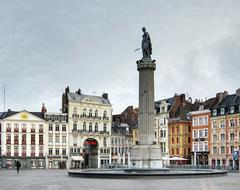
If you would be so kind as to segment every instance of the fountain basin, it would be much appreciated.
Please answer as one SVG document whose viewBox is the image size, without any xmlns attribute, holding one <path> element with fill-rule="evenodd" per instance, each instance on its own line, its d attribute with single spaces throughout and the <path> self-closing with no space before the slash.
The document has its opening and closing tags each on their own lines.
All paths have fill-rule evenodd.
<svg viewBox="0 0 240 190">
<path fill-rule="evenodd" d="M 227 171 L 219 170 L 212 170 L 208 169 L 202 170 L 183 170 L 161 169 L 137 169 L 133 168 L 135 169 L 121 169 L 117 170 L 99 169 L 94 170 L 90 169 L 78 170 L 72 170 L 68 171 L 68 176 L 72 177 L 87 178 L 94 178 L 115 179 L 134 179 L 143 178 L 156 179 L 187 178 L 197 178 L 210 177 L 225 176 L 229 173 Z"/>
</svg>

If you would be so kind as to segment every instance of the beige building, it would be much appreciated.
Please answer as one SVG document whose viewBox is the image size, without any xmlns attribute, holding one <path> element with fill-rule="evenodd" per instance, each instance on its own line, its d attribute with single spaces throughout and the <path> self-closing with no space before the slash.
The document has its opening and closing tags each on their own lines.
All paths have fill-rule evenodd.
<svg viewBox="0 0 240 190">
<path fill-rule="evenodd" d="M 85 95 L 81 93 L 81 90 L 79 90 L 75 93 L 70 92 L 68 86 L 63 95 L 63 102 L 62 111 L 68 114 L 69 136 L 69 143 L 70 157 L 71 167 L 76 168 L 84 167 L 95 168 L 99 168 L 110 163 L 111 161 L 111 135 L 112 113 L 112 106 L 108 98 L 108 96 L 105 92 L 102 96 L 97 96 Z"/>
</svg>

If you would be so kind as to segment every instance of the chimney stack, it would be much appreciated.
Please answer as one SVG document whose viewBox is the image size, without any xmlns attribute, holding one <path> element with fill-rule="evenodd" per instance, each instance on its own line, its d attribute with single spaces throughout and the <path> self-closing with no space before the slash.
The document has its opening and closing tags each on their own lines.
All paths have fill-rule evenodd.
<svg viewBox="0 0 240 190">
<path fill-rule="evenodd" d="M 47 111 L 47 110 L 44 103 L 42 103 L 42 106 L 41 113 L 46 113 Z"/>
<path fill-rule="evenodd" d="M 240 89 L 239 87 L 236 91 L 236 95 L 240 97 Z"/>
</svg>

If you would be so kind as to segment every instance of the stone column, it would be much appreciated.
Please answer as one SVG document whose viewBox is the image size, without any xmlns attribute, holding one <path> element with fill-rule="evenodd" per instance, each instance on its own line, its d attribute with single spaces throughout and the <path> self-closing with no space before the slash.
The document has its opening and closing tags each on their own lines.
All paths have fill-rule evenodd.
<svg viewBox="0 0 240 190">
<path fill-rule="evenodd" d="M 145 59 L 147 58 L 144 59 L 137 62 L 137 69 L 139 72 L 139 116 L 138 120 L 139 132 L 139 144 L 142 145 L 151 145 L 153 144 L 154 136 L 154 113 L 155 115 L 154 108 L 154 71 L 156 68 L 156 64 L 151 61 L 151 59 Z"/>
</svg>

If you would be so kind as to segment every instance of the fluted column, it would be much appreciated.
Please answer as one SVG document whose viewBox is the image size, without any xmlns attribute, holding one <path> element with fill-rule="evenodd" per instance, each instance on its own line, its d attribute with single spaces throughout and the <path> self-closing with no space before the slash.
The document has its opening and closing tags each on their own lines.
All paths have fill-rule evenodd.
<svg viewBox="0 0 240 190">
<path fill-rule="evenodd" d="M 139 135 L 139 144 L 144 145 L 152 145 L 154 140 L 154 71 L 156 68 L 156 64 L 150 59 L 143 59 L 139 61 L 137 61 L 137 69 L 139 72 L 139 119 L 138 117 Z"/>
</svg>

